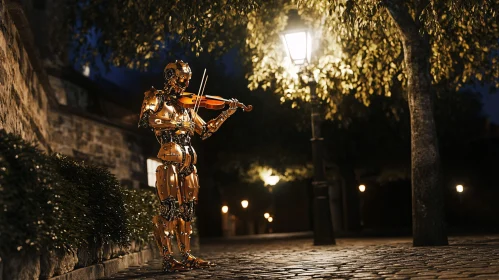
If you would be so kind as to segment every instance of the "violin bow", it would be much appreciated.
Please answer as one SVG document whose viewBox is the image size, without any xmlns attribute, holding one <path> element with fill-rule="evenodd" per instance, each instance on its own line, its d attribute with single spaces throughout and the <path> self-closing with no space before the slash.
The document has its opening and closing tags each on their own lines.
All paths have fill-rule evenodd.
<svg viewBox="0 0 499 280">
<path fill-rule="evenodd" d="M 208 77 L 210 76 L 206 75 L 206 79 L 204 80 L 204 84 L 202 89 L 201 91 L 201 95 L 198 95 L 199 103 L 198 101 L 198 106 L 199 107 L 195 108 L 195 111 L 196 115 L 199 109 L 202 97 L 204 93 L 205 87 L 207 83 Z"/>
<path fill-rule="evenodd" d="M 204 71 L 201 82 L 200 81 L 200 86 L 198 90 L 198 96 L 200 95 L 202 87 L 203 87 L 203 82 L 205 78 L 206 71 L 206 67 L 204 70 Z M 196 107 L 198 104 L 198 100 L 196 100 L 196 103 L 194 107 L 194 111 L 196 111 Z M 200 104 L 200 101 L 199 102 Z"/>
</svg>

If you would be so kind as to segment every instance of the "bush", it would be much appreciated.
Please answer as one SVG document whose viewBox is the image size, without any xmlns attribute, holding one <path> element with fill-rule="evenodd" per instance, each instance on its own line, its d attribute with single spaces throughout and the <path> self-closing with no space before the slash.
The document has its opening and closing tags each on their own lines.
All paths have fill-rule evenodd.
<svg viewBox="0 0 499 280">
<path fill-rule="evenodd" d="M 123 246 L 127 245 L 129 237 L 129 232 L 127 226 L 127 214 L 124 205 L 123 191 L 116 178 L 107 169 L 100 167 L 76 161 L 66 156 L 60 154 L 56 154 L 52 156 L 58 171 L 69 186 L 72 186 L 72 192 L 65 192 L 67 202 L 75 205 L 67 205 L 76 211 L 74 218 L 79 220 L 70 231 L 80 231 L 85 240 L 79 243 L 87 242 L 100 245 L 104 243 L 113 242 Z"/>
<path fill-rule="evenodd" d="M 0 250 L 7 253 L 30 248 L 38 249 L 43 245 L 51 243 L 59 245 L 57 237 L 58 233 L 55 227 L 57 217 L 53 215 L 59 210 L 54 191 L 54 187 L 61 180 L 53 168 L 48 157 L 42 154 L 36 147 L 25 142 L 18 137 L 8 134 L 0 130 L 0 168 L 2 172 L 0 186 L 0 203 L 3 209 L 0 213 Z"/>
<path fill-rule="evenodd" d="M 125 190 L 125 205 L 128 215 L 128 225 L 131 239 L 141 242 L 147 242 L 151 238 L 149 237 L 153 230 L 153 225 L 151 221 L 156 212 L 159 207 L 159 200 L 158 200 L 155 192 L 149 191 Z"/>
<path fill-rule="evenodd" d="M 158 203 L 151 191 L 123 190 L 115 177 L 105 168 L 75 160 L 59 154 L 46 155 L 34 146 L 0 129 L 0 253 L 8 254 L 25 249 L 58 249 L 79 248 L 92 244 L 100 245 L 111 242 L 125 247 L 130 240 L 147 241 L 152 230 L 151 219 Z"/>
</svg>

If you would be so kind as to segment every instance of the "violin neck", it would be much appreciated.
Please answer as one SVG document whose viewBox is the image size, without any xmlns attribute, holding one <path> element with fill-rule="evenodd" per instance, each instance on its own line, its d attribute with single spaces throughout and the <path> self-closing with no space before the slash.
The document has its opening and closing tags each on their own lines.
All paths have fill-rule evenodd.
<svg viewBox="0 0 499 280">
<path fill-rule="evenodd" d="M 221 101 L 230 102 L 230 100 L 222 98 L 217 96 L 205 95 L 207 99 L 208 98 Z"/>
</svg>

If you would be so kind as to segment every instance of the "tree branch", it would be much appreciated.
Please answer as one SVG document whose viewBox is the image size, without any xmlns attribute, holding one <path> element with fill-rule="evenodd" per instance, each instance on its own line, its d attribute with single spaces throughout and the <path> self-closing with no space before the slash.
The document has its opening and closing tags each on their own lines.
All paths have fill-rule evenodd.
<svg viewBox="0 0 499 280">
<path fill-rule="evenodd" d="M 419 22 L 419 19 L 423 11 L 430 3 L 430 1 L 428 0 L 418 0 L 415 9 L 415 20 Z"/>
<path fill-rule="evenodd" d="M 413 19 L 409 11 L 408 7 L 404 4 L 400 4 L 400 1 L 396 0 L 382 0 L 381 2 L 387 9 L 389 13 L 399 28 L 402 36 L 406 39 L 412 41 L 416 40 L 420 40 L 421 38 L 419 34 L 419 26 L 418 22 Z"/>
</svg>

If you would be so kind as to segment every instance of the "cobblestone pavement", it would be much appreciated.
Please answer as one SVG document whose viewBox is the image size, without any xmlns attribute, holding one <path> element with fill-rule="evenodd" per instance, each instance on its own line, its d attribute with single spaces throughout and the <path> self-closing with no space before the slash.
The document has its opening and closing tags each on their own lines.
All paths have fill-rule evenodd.
<svg viewBox="0 0 499 280">
<path fill-rule="evenodd" d="M 312 239 L 286 240 L 274 240 L 250 244 L 215 244 L 203 245 L 199 256 L 218 263 L 218 267 L 202 270 L 196 270 L 180 273 L 165 274 L 160 271 L 160 260 L 155 260 L 143 267 L 133 267 L 108 279 L 249 279 L 409 279 L 467 279 L 471 278 L 488 279 L 499 279 L 499 236 L 483 236 L 479 237 L 470 237 L 450 238 L 450 245 L 441 247 L 413 247 L 409 238 L 387 239 L 337 239 L 337 246 L 312 246 Z"/>
</svg>

